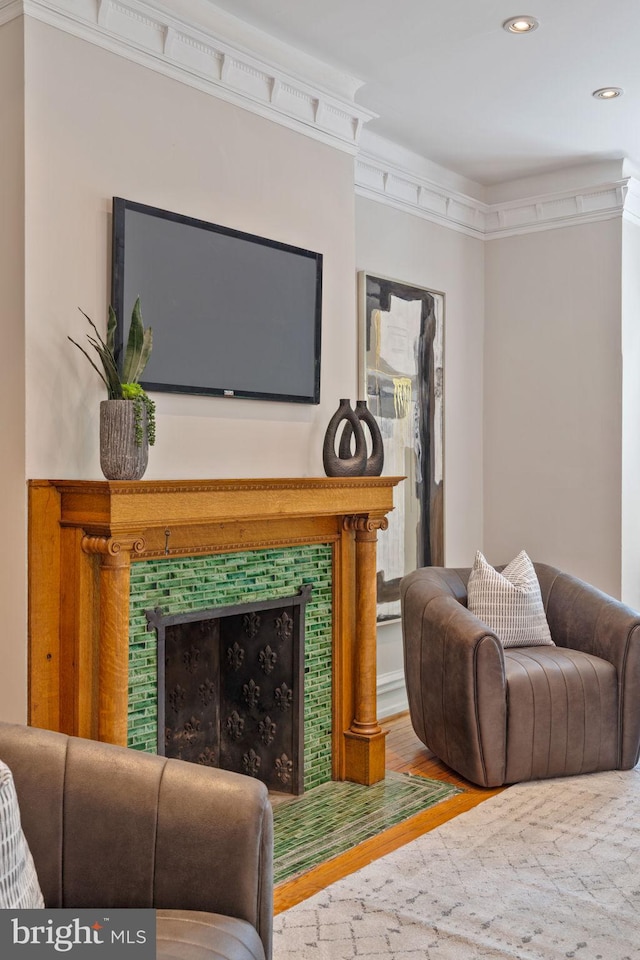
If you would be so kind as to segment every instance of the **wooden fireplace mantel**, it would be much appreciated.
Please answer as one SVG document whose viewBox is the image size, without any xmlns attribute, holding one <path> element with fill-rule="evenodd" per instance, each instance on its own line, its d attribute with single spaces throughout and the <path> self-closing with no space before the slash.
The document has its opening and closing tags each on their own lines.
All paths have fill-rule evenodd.
<svg viewBox="0 0 640 960">
<path fill-rule="evenodd" d="M 125 745 L 127 735 L 130 564 L 149 558 L 188 556 L 311 543 L 333 544 L 333 777 L 369 784 L 384 778 L 384 737 L 376 716 L 376 533 L 387 526 L 386 516 L 393 508 L 393 489 L 401 477 L 336 478 L 144 481 L 33 480 L 29 484 L 29 722 L 36 726 Z"/>
</svg>

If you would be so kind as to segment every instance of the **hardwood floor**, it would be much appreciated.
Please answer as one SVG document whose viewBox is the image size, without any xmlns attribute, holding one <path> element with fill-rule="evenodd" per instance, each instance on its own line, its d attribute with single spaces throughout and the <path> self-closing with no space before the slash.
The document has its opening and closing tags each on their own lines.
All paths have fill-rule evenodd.
<svg viewBox="0 0 640 960">
<path fill-rule="evenodd" d="M 456 784 L 462 792 L 421 813 L 298 877 L 277 886 L 274 893 L 274 911 L 278 913 L 306 899 L 323 888 L 471 808 L 499 792 L 503 788 L 491 789 L 480 788 L 466 781 L 435 758 L 418 739 L 412 729 L 407 712 L 396 717 L 381 721 L 383 728 L 389 731 L 386 746 L 386 765 L 389 770 L 419 775 Z"/>
</svg>

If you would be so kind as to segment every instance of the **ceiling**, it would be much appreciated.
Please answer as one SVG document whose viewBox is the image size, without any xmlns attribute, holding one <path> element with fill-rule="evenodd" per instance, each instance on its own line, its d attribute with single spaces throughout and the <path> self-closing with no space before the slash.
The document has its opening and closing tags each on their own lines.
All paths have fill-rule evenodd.
<svg viewBox="0 0 640 960">
<path fill-rule="evenodd" d="M 472 180 L 488 185 L 595 161 L 627 159 L 640 167 L 640 2 L 628 0 L 457 0 L 215 0 L 216 7 L 363 81 L 355 96 L 356 103 L 380 114 L 366 128 Z M 540 28 L 528 35 L 513 36 L 502 29 L 503 20 L 528 13 L 540 20 Z M 624 96 L 608 102 L 592 98 L 593 90 L 606 86 L 623 87 Z"/>
</svg>

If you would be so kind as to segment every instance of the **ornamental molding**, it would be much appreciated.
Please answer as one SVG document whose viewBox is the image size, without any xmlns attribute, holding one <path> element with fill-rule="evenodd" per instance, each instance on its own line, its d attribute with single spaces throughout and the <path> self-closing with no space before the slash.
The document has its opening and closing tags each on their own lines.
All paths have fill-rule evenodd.
<svg viewBox="0 0 640 960">
<path fill-rule="evenodd" d="M 365 540 L 369 539 L 373 541 L 377 540 L 377 532 L 380 530 L 385 531 L 388 527 L 388 518 L 382 514 L 367 514 L 348 515 L 343 518 L 343 529 L 346 531 L 355 531 L 356 536 L 356 540 Z"/>
<path fill-rule="evenodd" d="M 0 0 L 0 27 L 23 14 L 23 5 L 22 0 Z"/>
<path fill-rule="evenodd" d="M 340 95 L 295 73 L 287 71 L 193 22 L 179 19 L 158 3 L 139 0 L 0 0 L 0 25 L 23 14 L 43 22 L 186 84 L 345 151 L 355 154 L 363 125 L 377 115 L 357 105 L 350 96 Z"/>
<path fill-rule="evenodd" d="M 80 544 L 84 553 L 91 554 L 97 554 L 107 557 L 117 557 L 121 554 L 125 557 L 131 554 L 140 555 L 144 553 L 145 541 L 142 536 L 124 537 L 126 538 L 84 535 Z"/>
<path fill-rule="evenodd" d="M 381 719 L 391 717 L 408 710 L 408 703 L 404 670 L 397 670 L 378 675 L 376 691 L 377 695 L 378 715 Z M 393 621 L 384 621 L 385 626 Z"/>
<path fill-rule="evenodd" d="M 624 216 L 640 222 L 640 189 L 631 177 L 594 185 L 502 202 L 487 203 L 423 177 L 373 154 L 360 151 L 355 162 L 356 195 L 380 202 L 481 240 L 491 240 L 609 219 Z"/>
<path fill-rule="evenodd" d="M 576 189 L 488 205 L 485 214 L 485 239 L 489 240 L 622 217 L 624 210 L 629 178 L 625 178 L 591 186 L 587 188 L 581 187 Z"/>
<path fill-rule="evenodd" d="M 250 33 L 232 41 L 192 20 L 180 19 L 155 0 L 0 0 L 0 27 L 24 14 L 226 101 L 355 156 L 355 195 L 379 202 L 477 239 L 490 240 L 620 217 L 640 225 L 640 191 L 635 180 L 626 178 L 520 199 L 490 203 L 425 176 L 423 163 L 406 163 L 406 152 L 390 144 L 390 156 L 359 148 L 363 126 L 377 115 L 355 104 L 353 98 L 360 83 L 243 24 Z M 285 59 L 287 68 L 275 64 Z M 258 47 L 264 55 L 253 52 Z"/>
<path fill-rule="evenodd" d="M 173 548 L 167 551 L 163 549 L 145 549 L 144 556 L 134 556 L 131 560 L 151 560 L 168 556 L 172 558 L 179 558 L 184 556 L 207 555 L 215 555 L 252 550 L 256 550 L 314 544 L 325 544 L 334 542 L 338 539 L 337 535 L 316 535 L 312 534 L 303 536 L 288 535 L 279 538 L 231 541 L 220 544 L 187 545 Z"/>
<path fill-rule="evenodd" d="M 253 492 L 301 491 L 310 490 L 332 491 L 368 490 L 395 485 L 405 478 L 386 476 L 334 477 L 268 478 L 242 479 L 174 480 L 111 481 L 107 480 L 74 480 L 50 481 L 66 493 L 79 495 L 132 496 L 146 496 L 152 494 L 227 494 Z M 161 524 L 181 522 L 175 520 L 169 521 L 163 520 Z M 192 522 L 190 517 L 187 522 Z"/>
<path fill-rule="evenodd" d="M 460 192 L 446 188 L 409 170 L 372 154 L 360 151 L 355 162 L 355 186 L 357 195 L 383 203 L 479 239 L 484 239 L 486 204 Z"/>
<path fill-rule="evenodd" d="M 624 219 L 636 224 L 640 226 L 640 180 L 630 177 L 628 181 L 623 214 Z"/>
</svg>

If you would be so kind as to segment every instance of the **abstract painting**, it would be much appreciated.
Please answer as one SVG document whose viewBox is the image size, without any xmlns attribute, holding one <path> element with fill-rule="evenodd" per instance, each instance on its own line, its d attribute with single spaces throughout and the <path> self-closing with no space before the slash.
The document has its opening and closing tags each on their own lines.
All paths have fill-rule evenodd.
<svg viewBox="0 0 640 960">
<path fill-rule="evenodd" d="M 389 516 L 389 528 L 378 537 L 378 620 L 391 620 L 400 616 L 399 583 L 404 575 L 419 567 L 444 564 L 443 511 L 443 420 L 444 294 L 406 283 L 361 272 L 359 276 L 361 393 L 380 426 L 385 450 L 384 474 L 407 477 L 395 490 L 395 508 Z"/>
</svg>

